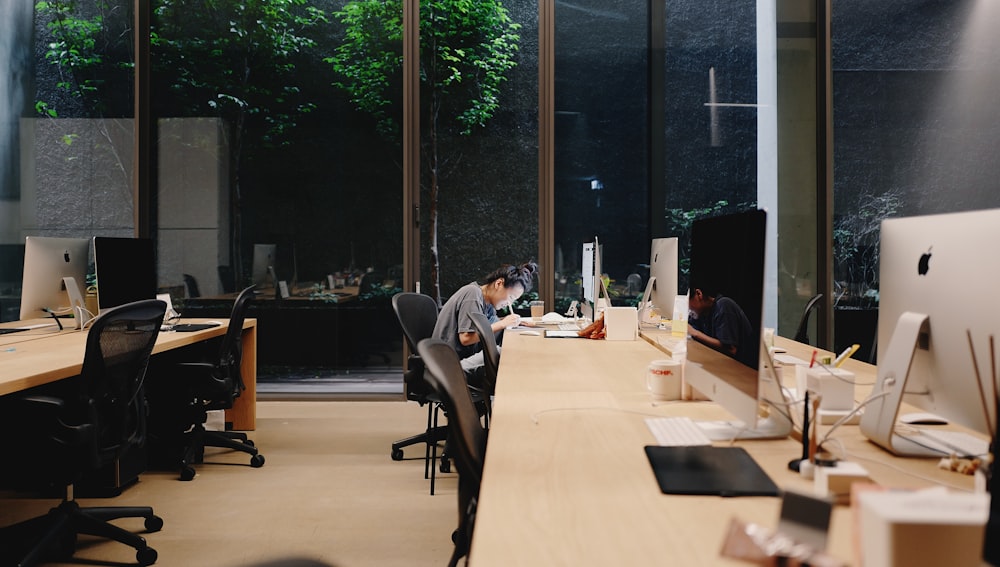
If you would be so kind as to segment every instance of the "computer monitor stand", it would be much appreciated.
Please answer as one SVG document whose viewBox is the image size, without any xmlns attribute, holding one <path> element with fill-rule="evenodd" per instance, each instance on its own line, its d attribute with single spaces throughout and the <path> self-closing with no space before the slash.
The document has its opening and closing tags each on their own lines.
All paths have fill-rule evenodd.
<svg viewBox="0 0 1000 567">
<path fill-rule="evenodd" d="M 766 417 L 759 416 L 754 424 L 748 424 L 738 421 L 699 421 L 698 424 L 710 439 L 719 441 L 765 439 L 782 439 L 788 437 L 793 429 L 793 423 L 788 409 L 789 405 L 774 367 L 770 352 L 762 343 L 761 361 L 765 361 L 765 367 L 760 372 L 758 383 L 758 399 L 771 407 Z"/>
<path fill-rule="evenodd" d="M 884 356 L 880 356 L 876 385 L 872 392 L 873 397 L 867 404 L 860 422 L 861 432 L 871 441 L 897 455 L 904 456 L 941 457 L 940 451 L 924 447 L 895 434 L 895 426 L 915 350 L 920 347 L 926 348 L 929 328 L 929 317 L 924 313 L 904 312 L 899 318 Z"/>
<path fill-rule="evenodd" d="M 71 277 L 63 277 L 63 284 L 68 293 L 70 307 L 74 316 L 75 322 L 75 329 L 82 329 L 93 316 L 87 309 L 84 301 L 80 293 L 80 289 L 76 283 L 75 278 Z"/>
</svg>

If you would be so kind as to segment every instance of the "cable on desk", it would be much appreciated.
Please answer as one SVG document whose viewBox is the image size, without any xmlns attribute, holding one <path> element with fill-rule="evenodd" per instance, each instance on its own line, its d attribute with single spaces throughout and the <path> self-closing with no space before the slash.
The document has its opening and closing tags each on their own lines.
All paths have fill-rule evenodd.
<svg viewBox="0 0 1000 567">
<path fill-rule="evenodd" d="M 839 457 L 843 460 L 862 460 L 889 468 L 906 475 L 933 484 L 964 492 L 970 493 L 974 492 L 974 490 L 937 479 L 929 477 L 910 471 L 886 461 L 854 454 L 847 450 L 842 441 L 837 439 L 830 440 L 840 446 L 842 453 Z"/>
<path fill-rule="evenodd" d="M 661 414 L 645 412 L 634 410 L 603 406 L 586 406 L 582 407 L 572 407 L 550 408 L 533 413 L 530 418 L 536 426 L 539 422 L 539 418 L 542 414 L 567 411 L 582 411 L 605 410 L 624 413 L 628 413 L 648 417 L 665 417 Z"/>
</svg>

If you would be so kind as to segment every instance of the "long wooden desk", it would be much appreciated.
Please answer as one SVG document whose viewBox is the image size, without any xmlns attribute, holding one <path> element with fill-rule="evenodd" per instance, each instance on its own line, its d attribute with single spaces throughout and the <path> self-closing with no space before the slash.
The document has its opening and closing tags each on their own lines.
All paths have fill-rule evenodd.
<svg viewBox="0 0 1000 567">
<path fill-rule="evenodd" d="M 0 335 L 0 396 L 78 375 L 82 369 L 87 333 L 70 329 L 59 332 L 44 332 L 36 330 Z M 232 409 L 227 411 L 226 419 L 237 430 L 255 430 L 256 404 L 256 319 L 245 319 L 243 337 L 243 356 L 241 371 L 246 388 Z M 220 326 L 196 332 L 161 332 L 154 347 L 153 355 L 214 338 L 223 336 L 228 328 L 228 322 L 223 320 Z M 185 318 L 180 322 L 189 323 L 200 323 L 208 320 Z M 35 324 L 43 320 L 26 322 Z"/>
<path fill-rule="evenodd" d="M 508 332 L 505 336 L 470 560 L 475 567 L 530 565 L 746 565 L 719 557 L 718 553 L 731 517 L 774 528 L 779 516 L 780 499 L 760 497 L 736 498 L 662 495 L 642 447 L 655 442 L 643 419 L 648 416 L 684 415 L 707 419 L 732 419 L 724 410 L 712 402 L 670 402 L 653 405 L 644 383 L 647 363 L 665 354 L 645 340 L 620 342 L 545 338 Z M 972 478 L 936 469 L 936 460 L 897 459 L 866 441 L 854 426 L 839 428 L 835 435 L 849 458 L 863 464 L 877 483 L 903 487 L 927 487 L 930 478 L 958 488 L 972 489 Z M 814 483 L 787 469 L 788 461 L 801 454 L 801 446 L 791 439 L 766 441 L 739 441 L 781 488 L 812 494 Z M 853 564 L 851 510 L 838 505 L 832 521 L 829 550 L 834 555 Z M 855 371 L 860 382 L 873 377 L 872 367 L 851 360 L 844 366 Z M 791 354 L 809 359 L 811 348 L 779 339 Z"/>
</svg>

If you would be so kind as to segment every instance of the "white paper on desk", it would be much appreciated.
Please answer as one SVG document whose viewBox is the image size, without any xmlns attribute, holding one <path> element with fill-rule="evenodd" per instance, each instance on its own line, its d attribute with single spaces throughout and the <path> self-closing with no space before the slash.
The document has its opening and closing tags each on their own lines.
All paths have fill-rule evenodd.
<svg viewBox="0 0 1000 567">
<path fill-rule="evenodd" d="M 797 357 L 791 355 L 780 353 L 775 353 L 773 356 L 774 360 L 782 364 L 787 365 L 797 365 L 808 366 L 809 363 L 806 361 Z"/>
</svg>

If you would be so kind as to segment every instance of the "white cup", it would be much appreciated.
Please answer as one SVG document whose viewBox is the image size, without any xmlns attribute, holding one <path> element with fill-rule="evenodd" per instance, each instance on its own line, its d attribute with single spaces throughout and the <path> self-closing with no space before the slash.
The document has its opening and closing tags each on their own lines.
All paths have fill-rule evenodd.
<svg viewBox="0 0 1000 567">
<path fill-rule="evenodd" d="M 658 359 L 650 362 L 647 368 L 646 377 L 646 385 L 654 401 L 661 401 L 680 400 L 682 380 L 681 373 L 682 365 L 680 361 L 671 359 Z"/>
</svg>

